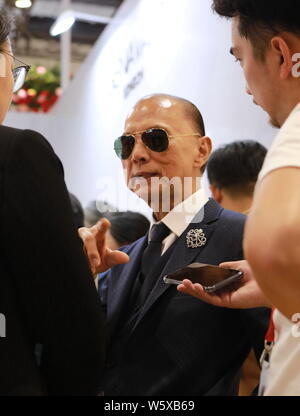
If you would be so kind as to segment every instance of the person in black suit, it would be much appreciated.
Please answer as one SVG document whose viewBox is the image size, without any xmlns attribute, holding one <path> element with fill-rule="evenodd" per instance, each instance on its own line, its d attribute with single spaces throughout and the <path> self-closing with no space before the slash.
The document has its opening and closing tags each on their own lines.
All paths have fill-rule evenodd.
<svg viewBox="0 0 300 416">
<path fill-rule="evenodd" d="M 0 395 L 97 395 L 101 389 L 104 356 L 101 305 L 73 220 L 70 200 L 65 186 L 62 165 L 46 140 L 35 131 L 14 129 L 0 125 L 0 310 L 2 327 L 0 333 Z M 1 11 L 0 16 L 0 123 L 2 123 L 10 103 L 13 88 L 20 87 L 25 78 L 26 68 L 20 68 L 12 74 L 13 58 L 8 36 L 11 27 L 7 18 Z"/>
<path fill-rule="evenodd" d="M 212 199 L 208 199 L 201 185 L 201 180 L 211 149 L 211 141 L 205 134 L 204 124 L 199 110 L 191 103 L 182 99 L 166 95 L 153 95 L 140 100 L 133 109 L 125 123 L 125 134 L 115 142 L 115 149 L 126 173 L 128 186 L 142 198 L 147 201 L 154 211 L 153 221 L 148 235 L 119 252 L 110 253 L 105 242 L 105 233 L 110 224 L 105 219 L 90 229 L 80 229 L 80 235 L 83 240 L 94 272 L 103 272 L 116 263 L 107 273 L 107 291 L 100 294 L 107 307 L 107 353 L 104 391 L 105 395 L 175 395 L 179 396 L 200 395 L 237 395 L 240 369 L 252 346 L 258 359 L 262 350 L 269 317 L 269 309 L 232 310 L 215 307 L 181 293 L 173 286 L 164 284 L 163 277 L 194 262 L 216 265 L 226 261 L 243 258 L 242 243 L 245 216 L 225 210 Z"/>
</svg>

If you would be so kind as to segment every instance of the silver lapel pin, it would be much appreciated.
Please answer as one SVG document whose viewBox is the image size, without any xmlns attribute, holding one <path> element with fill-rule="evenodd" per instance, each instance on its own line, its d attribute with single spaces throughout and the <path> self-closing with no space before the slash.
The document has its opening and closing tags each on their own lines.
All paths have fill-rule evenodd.
<svg viewBox="0 0 300 416">
<path fill-rule="evenodd" d="M 205 246 L 207 239 L 202 229 L 191 229 L 187 234 L 186 239 L 188 248 L 197 248 Z"/>
</svg>

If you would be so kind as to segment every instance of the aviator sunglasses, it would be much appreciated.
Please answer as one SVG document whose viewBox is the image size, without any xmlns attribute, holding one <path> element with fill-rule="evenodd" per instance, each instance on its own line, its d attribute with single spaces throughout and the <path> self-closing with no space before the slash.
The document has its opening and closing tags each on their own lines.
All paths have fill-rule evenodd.
<svg viewBox="0 0 300 416">
<path fill-rule="evenodd" d="M 177 135 L 169 135 L 164 129 L 160 128 L 152 128 L 145 131 L 137 132 L 130 135 L 125 135 L 120 137 L 115 140 L 114 145 L 114 149 L 118 157 L 123 160 L 127 160 L 132 153 L 135 145 L 136 140 L 135 136 L 141 133 L 141 138 L 143 143 L 146 147 L 152 151 L 161 153 L 167 150 L 169 146 L 169 139 L 177 137 L 202 136 L 198 133 L 193 134 Z"/>
</svg>

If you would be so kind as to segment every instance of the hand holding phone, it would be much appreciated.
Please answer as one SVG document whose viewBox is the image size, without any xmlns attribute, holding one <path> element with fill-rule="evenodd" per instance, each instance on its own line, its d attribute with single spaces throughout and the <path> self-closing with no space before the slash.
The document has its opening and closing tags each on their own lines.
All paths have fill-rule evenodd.
<svg viewBox="0 0 300 416">
<path fill-rule="evenodd" d="M 213 293 L 227 287 L 232 284 L 240 281 L 243 275 L 243 272 L 231 269 L 226 269 L 216 266 L 206 264 L 198 263 L 194 263 L 190 265 L 178 270 L 171 274 L 164 277 L 164 282 L 167 284 L 171 284 L 178 285 L 182 284 L 183 280 L 187 279 L 194 283 L 200 283 L 206 292 Z"/>
</svg>

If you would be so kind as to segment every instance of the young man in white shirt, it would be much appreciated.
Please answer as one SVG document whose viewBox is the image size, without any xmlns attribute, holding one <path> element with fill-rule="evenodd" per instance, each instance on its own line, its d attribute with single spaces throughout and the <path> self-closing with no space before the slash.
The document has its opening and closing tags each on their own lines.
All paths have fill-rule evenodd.
<svg viewBox="0 0 300 416">
<path fill-rule="evenodd" d="M 273 305 L 277 308 L 274 315 L 275 331 L 275 345 L 272 352 L 265 395 L 300 395 L 300 374 L 298 367 L 300 356 L 300 344 L 297 323 L 300 306 L 300 126 L 300 81 L 299 77 L 300 27 L 300 3 L 292 0 L 279 1 L 241 0 L 213 0 L 213 7 L 218 14 L 232 19 L 232 44 L 231 52 L 240 63 L 247 81 L 246 92 L 253 96 L 254 103 L 262 107 L 270 116 L 271 124 L 282 129 L 268 154 L 257 185 L 253 206 L 247 223 L 244 244 L 245 252 L 248 263 L 230 264 L 230 267 L 241 268 L 245 274 L 245 285 L 230 296 L 209 296 L 203 292 L 202 288 L 187 281 L 179 290 L 191 294 L 216 305 L 234 308 L 243 308 L 266 305 Z"/>
</svg>

